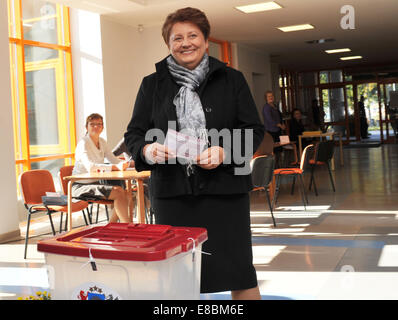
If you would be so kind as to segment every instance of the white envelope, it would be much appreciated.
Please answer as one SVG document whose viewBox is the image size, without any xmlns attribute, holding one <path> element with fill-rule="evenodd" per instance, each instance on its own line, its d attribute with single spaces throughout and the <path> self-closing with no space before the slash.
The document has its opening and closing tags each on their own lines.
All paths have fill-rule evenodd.
<svg viewBox="0 0 398 320">
<path fill-rule="evenodd" d="M 178 158 L 193 160 L 205 149 L 206 145 L 206 141 L 199 139 L 195 137 L 178 132 L 172 129 L 168 129 L 164 143 L 164 145 L 168 147 L 169 150 L 175 153 Z"/>
</svg>

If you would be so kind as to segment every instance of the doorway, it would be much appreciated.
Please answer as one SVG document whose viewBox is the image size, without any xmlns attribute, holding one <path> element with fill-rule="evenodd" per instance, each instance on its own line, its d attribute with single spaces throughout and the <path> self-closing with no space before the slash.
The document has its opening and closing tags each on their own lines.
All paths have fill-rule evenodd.
<svg viewBox="0 0 398 320">
<path fill-rule="evenodd" d="M 358 126 L 358 121 L 356 130 L 360 129 L 359 130 L 361 140 L 366 141 L 375 141 L 380 142 L 382 134 L 381 133 L 381 120 L 385 119 L 385 114 L 381 110 L 379 102 L 379 93 L 378 86 L 376 82 L 371 82 L 369 83 L 364 83 L 355 85 L 356 89 L 357 103 L 357 110 L 359 118 L 359 129 Z"/>
<path fill-rule="evenodd" d="M 381 112 L 383 116 L 381 122 L 382 129 L 381 134 L 382 141 L 389 142 L 396 142 L 398 135 L 398 80 L 393 82 L 388 82 L 379 84 L 380 99 L 379 100 Z"/>
</svg>

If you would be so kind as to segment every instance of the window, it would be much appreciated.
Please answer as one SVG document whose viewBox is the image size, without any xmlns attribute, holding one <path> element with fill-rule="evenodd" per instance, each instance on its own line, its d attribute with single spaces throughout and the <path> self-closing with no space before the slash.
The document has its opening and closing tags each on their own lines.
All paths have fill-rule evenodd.
<svg viewBox="0 0 398 320">
<path fill-rule="evenodd" d="M 8 0 L 9 35 L 12 97 L 13 107 L 14 140 L 17 178 L 23 171 L 34 169 L 48 169 L 56 176 L 60 166 L 70 164 L 74 156 L 74 149 L 76 144 L 72 80 L 71 49 L 69 27 L 69 12 L 67 7 L 41 0 Z"/>
</svg>

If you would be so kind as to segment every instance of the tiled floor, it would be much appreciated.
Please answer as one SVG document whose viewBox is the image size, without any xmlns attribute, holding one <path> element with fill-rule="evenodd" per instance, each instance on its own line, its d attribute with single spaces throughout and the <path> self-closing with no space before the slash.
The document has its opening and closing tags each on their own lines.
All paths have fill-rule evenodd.
<svg viewBox="0 0 398 320">
<path fill-rule="evenodd" d="M 254 264 L 256 268 L 261 293 L 264 299 L 398 299 L 398 169 L 398 145 L 385 145 L 378 148 L 344 148 L 344 167 L 337 164 L 334 174 L 336 185 L 336 194 L 332 191 L 326 170 L 318 171 L 316 177 L 319 197 L 309 192 L 309 206 L 304 210 L 297 189 L 294 195 L 290 195 L 290 184 L 287 180 L 282 186 L 275 214 L 277 228 L 273 227 L 263 192 L 253 193 L 251 199 Z M 35 250 L 35 244 L 40 237 L 30 239 L 28 259 L 23 261 L 23 240 L 0 245 L 0 299 L 13 299 L 31 294 L 38 290 L 46 290 L 48 286 L 43 256 Z M 202 295 L 202 299 L 230 299 L 228 292 L 209 295 Z M 36 234 L 43 231 L 37 229 Z"/>
</svg>

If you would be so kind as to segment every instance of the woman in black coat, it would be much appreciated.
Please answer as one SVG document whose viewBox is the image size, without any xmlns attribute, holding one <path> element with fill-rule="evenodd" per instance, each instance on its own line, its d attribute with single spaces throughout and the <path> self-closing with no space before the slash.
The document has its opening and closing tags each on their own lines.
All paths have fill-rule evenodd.
<svg viewBox="0 0 398 320">
<path fill-rule="evenodd" d="M 156 223 L 177 226 L 203 227 L 207 229 L 208 239 L 203 245 L 203 251 L 211 254 L 202 256 L 201 292 L 231 291 L 234 299 L 260 299 L 256 275 L 252 260 L 249 193 L 252 189 L 249 162 L 263 137 L 264 131 L 248 86 L 241 72 L 233 69 L 206 54 L 210 26 L 204 13 L 197 9 L 185 8 L 168 15 L 161 32 L 171 54 L 156 65 L 156 72 L 144 78 L 138 93 L 132 117 L 125 134 L 126 145 L 134 160 L 137 171 L 151 170 L 151 190 Z M 188 162 L 179 158 L 162 143 L 169 127 L 209 142 L 197 158 Z M 222 133 L 219 140 L 210 131 Z"/>
</svg>

